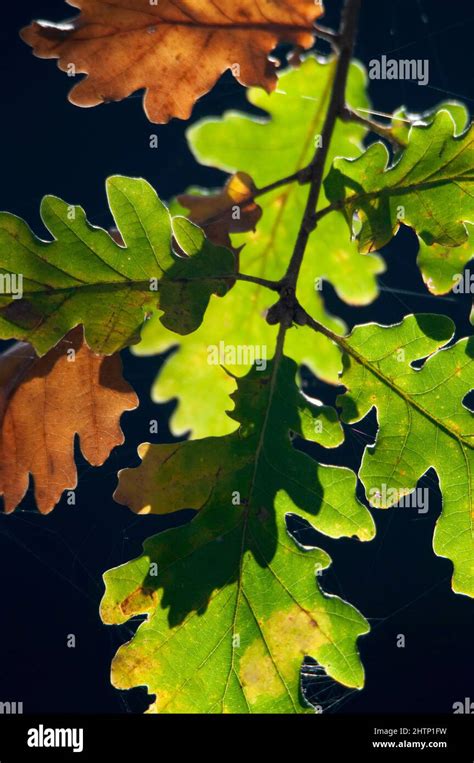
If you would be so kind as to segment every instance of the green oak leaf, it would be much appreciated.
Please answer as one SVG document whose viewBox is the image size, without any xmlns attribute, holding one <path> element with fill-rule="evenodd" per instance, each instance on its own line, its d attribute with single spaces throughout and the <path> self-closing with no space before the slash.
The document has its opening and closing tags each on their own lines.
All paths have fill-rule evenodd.
<svg viewBox="0 0 474 763">
<path fill-rule="evenodd" d="M 432 123 L 438 111 L 445 110 L 449 112 L 453 119 L 455 126 L 455 136 L 460 134 L 469 126 L 469 111 L 463 103 L 452 100 L 442 101 L 437 107 L 421 113 L 415 113 L 409 112 L 407 108 L 403 106 L 396 109 L 392 117 L 391 131 L 393 135 L 398 141 L 406 146 L 409 141 L 409 136 L 410 130 L 413 124 L 428 125 Z"/>
<path fill-rule="evenodd" d="M 389 167 L 389 153 L 381 142 L 373 143 L 362 156 L 352 161 L 340 158 L 335 160 L 331 171 L 325 181 L 326 194 L 332 203 L 343 207 L 351 228 L 354 214 L 359 214 L 362 228 L 358 234 L 360 252 L 369 252 L 385 245 L 396 233 L 401 223 L 413 228 L 426 245 L 438 244 L 449 247 L 459 246 L 467 240 L 466 221 L 474 220 L 474 132 L 471 130 L 457 137 L 455 121 L 447 110 L 440 110 L 434 117 L 431 123 L 425 126 L 414 124 L 410 130 L 408 146 Z"/>
<path fill-rule="evenodd" d="M 419 237 L 419 248 L 417 263 L 425 283 L 430 292 L 437 295 L 445 294 L 452 290 L 463 270 L 474 254 L 474 240 L 471 223 L 466 222 L 466 227 L 468 239 L 459 246 L 455 247 L 437 244 L 428 245 Z M 435 108 L 419 114 L 410 113 L 405 107 L 400 107 L 394 114 L 392 118 L 392 132 L 397 139 L 406 145 L 409 140 L 409 134 L 411 127 L 415 123 L 425 125 L 432 124 L 437 112 L 441 110 L 447 110 L 451 115 L 455 125 L 455 135 L 461 135 L 469 124 L 469 113 L 465 105 L 456 101 L 444 101 Z"/>
<path fill-rule="evenodd" d="M 145 542 L 142 556 L 105 574 L 106 591 L 100 610 L 105 623 L 121 623 L 138 614 L 149 615 L 130 642 L 121 647 L 113 661 L 112 681 L 120 689 L 144 684 L 156 698 L 152 711 L 164 713 L 252 712 L 273 713 L 303 712 L 305 708 L 300 689 L 300 666 L 306 654 L 315 658 L 335 680 L 355 688 L 363 684 L 363 671 L 357 650 L 356 639 L 368 631 L 368 623 L 354 608 L 336 596 L 327 596 L 315 582 L 315 573 L 327 567 L 331 560 L 323 550 L 298 546 L 286 529 L 286 514 L 296 512 L 315 527 L 332 536 L 353 535 L 368 541 L 375 531 L 370 512 L 355 498 L 355 475 L 348 469 L 320 465 L 291 445 L 290 432 L 334 448 L 343 435 L 333 409 L 314 407 L 295 387 L 296 364 L 286 357 L 278 357 L 263 370 L 253 369 L 239 381 L 233 397 L 235 408 L 229 415 L 239 423 L 239 430 L 223 437 L 142 448 L 143 463 L 136 469 L 122 471 L 116 498 L 137 510 L 160 512 L 190 508 L 200 511 L 188 525 L 161 533 Z"/>
<path fill-rule="evenodd" d="M 335 70 L 335 62 L 308 57 L 299 69 L 290 69 L 280 75 L 277 91 L 269 95 L 260 89 L 249 89 L 249 102 L 267 112 L 265 118 L 230 112 L 221 119 L 207 119 L 191 128 L 187 133 L 191 148 L 200 162 L 231 172 L 238 170 L 249 173 L 259 187 L 304 167 L 314 154 L 316 138 L 322 129 Z M 228 396 L 235 388 L 235 381 L 218 365 L 209 365 L 207 349 L 223 341 L 226 345 L 262 347 L 274 346 L 277 328 L 265 324 L 265 313 L 275 300 L 275 295 L 255 284 L 238 283 L 226 299 L 226 305 L 212 298 L 205 322 L 199 331 L 180 342 L 179 349 L 165 364 L 153 388 L 155 401 L 164 401 L 176 396 L 180 401 L 172 417 L 172 429 L 177 435 L 191 429 L 194 437 L 224 434 L 236 428 L 234 422 L 217 419 L 214 410 L 228 408 Z M 343 216 L 336 212 L 322 220 L 311 237 L 298 283 L 298 299 L 313 316 L 336 332 L 343 331 L 343 324 L 325 312 L 320 292 L 322 279 L 330 281 L 341 298 L 350 304 L 361 305 L 371 302 L 377 295 L 376 275 L 385 269 L 379 256 L 359 256 L 355 243 L 349 241 Z M 308 188 L 294 183 L 258 198 L 264 213 L 254 233 L 234 235 L 231 240 L 235 246 L 245 245 L 240 254 L 240 272 L 275 280 L 283 277 L 293 249 L 303 214 Z M 324 337 L 304 327 L 287 339 L 286 352 L 300 364 L 305 363 L 325 381 L 336 384 L 340 368 L 340 355 L 336 347 Z M 360 154 L 365 130 L 360 125 L 338 122 L 331 143 L 327 165 L 338 155 L 354 157 Z M 176 344 L 176 338 L 154 319 L 145 327 L 142 343 L 133 351 L 145 355 L 161 352 Z M 365 73 L 359 65 L 351 64 L 346 97 L 353 106 L 367 106 Z M 239 377 L 248 370 L 249 364 L 230 368 Z M 212 387 L 212 397 L 206 394 Z M 326 204 L 323 193 L 321 203 Z"/>
<path fill-rule="evenodd" d="M 37 238 L 23 220 L 8 213 L 0 213 L 0 274 L 22 274 L 22 299 L 5 293 L 0 296 L 0 337 L 29 341 L 42 356 L 78 324 L 84 324 L 86 341 L 91 349 L 100 354 L 110 354 L 139 341 L 142 324 L 151 313 L 162 311 L 159 319 L 168 330 L 182 334 L 192 332 L 200 325 L 211 294 L 224 295 L 231 285 L 235 267 L 234 256 L 228 249 L 212 245 L 198 228 L 183 218 L 171 219 L 170 213 L 146 180 L 114 176 L 107 180 L 108 201 L 124 246 L 120 245 L 104 230 L 90 225 L 81 207 L 69 205 L 54 196 L 44 197 L 41 206 L 41 217 L 55 240 L 46 242 Z M 173 235 L 185 256 L 175 255 L 172 246 Z"/>
<path fill-rule="evenodd" d="M 372 324 L 356 327 L 346 341 L 348 351 L 343 360 L 342 382 L 348 391 L 337 400 L 342 407 L 342 420 L 348 423 L 358 422 L 375 406 L 377 413 L 379 428 L 375 444 L 366 449 L 359 475 L 371 504 L 383 508 L 394 504 L 415 489 L 418 480 L 432 466 L 437 472 L 443 499 L 443 508 L 434 533 L 434 550 L 439 556 L 448 557 L 454 563 L 453 590 L 474 596 L 474 532 L 473 521 L 474 499 L 474 419 L 470 410 L 463 405 L 464 398 L 474 386 L 474 338 L 464 339 L 446 348 L 455 328 L 452 321 L 444 316 L 428 315 L 410 315 L 401 324 L 389 327 Z M 420 370 L 411 367 L 411 362 L 428 357 Z"/>
<path fill-rule="evenodd" d="M 457 285 L 464 280 L 463 271 L 474 255 L 474 224 L 465 222 L 468 239 L 457 247 L 450 247 L 437 244 L 427 245 L 420 238 L 417 260 L 424 282 L 431 293 L 438 295 L 447 293 L 458 288 L 465 288 Z"/>
</svg>

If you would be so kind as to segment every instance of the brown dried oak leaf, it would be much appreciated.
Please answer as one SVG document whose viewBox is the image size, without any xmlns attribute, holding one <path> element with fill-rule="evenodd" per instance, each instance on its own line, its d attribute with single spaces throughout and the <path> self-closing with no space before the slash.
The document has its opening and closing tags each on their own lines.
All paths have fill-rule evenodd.
<svg viewBox="0 0 474 763">
<path fill-rule="evenodd" d="M 223 72 L 230 69 L 242 85 L 260 86 L 271 92 L 276 86 L 276 61 L 268 56 L 281 41 L 305 49 L 310 48 L 314 41 L 313 23 L 323 12 L 322 6 L 312 0 L 177 0 L 160 0 L 155 5 L 148 0 L 67 0 L 82 11 L 78 16 L 64 23 L 37 21 L 21 30 L 21 36 L 39 58 L 59 58 L 59 68 L 65 71 L 90 75 L 73 88 L 69 97 L 74 104 L 87 107 L 108 101 L 118 101 L 145 87 L 144 109 L 151 122 L 166 123 L 173 117 L 188 119 L 196 100 L 210 90 Z"/>
<path fill-rule="evenodd" d="M 188 216 L 190 220 L 201 227 L 210 241 L 215 244 L 232 248 L 231 244 L 230 233 L 241 233 L 254 230 L 262 215 L 262 209 L 254 202 L 253 197 L 257 190 L 252 178 L 247 173 L 239 172 L 229 178 L 223 189 L 216 193 L 198 195 L 194 193 L 181 194 L 177 198 L 178 202 L 189 212 Z"/>
<path fill-rule="evenodd" d="M 64 490 L 76 488 L 77 474 L 74 458 L 74 436 L 79 434 L 82 454 L 93 467 L 102 465 L 114 447 L 122 443 L 124 438 L 119 422 L 122 412 L 138 407 L 138 399 L 129 384 L 123 379 L 120 355 L 100 356 L 93 354 L 83 341 L 83 327 L 77 327 L 42 358 L 38 358 L 30 344 L 18 342 L 0 356 L 0 495 L 4 495 L 4 507 L 7 514 L 15 509 L 28 490 L 29 474 L 33 475 L 36 501 L 39 511 L 44 514 L 49 513 L 59 500 Z"/>
</svg>

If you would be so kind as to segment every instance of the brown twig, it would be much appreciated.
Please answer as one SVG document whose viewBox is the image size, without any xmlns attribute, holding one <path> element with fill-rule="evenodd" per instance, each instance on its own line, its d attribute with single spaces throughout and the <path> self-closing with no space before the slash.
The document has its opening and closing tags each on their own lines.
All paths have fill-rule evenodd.
<svg viewBox="0 0 474 763">
<path fill-rule="evenodd" d="M 257 284 L 265 287 L 271 290 L 276 291 L 280 290 L 280 281 L 274 281 L 256 276 L 240 273 L 236 274 L 231 276 L 225 277 L 225 279 L 233 279 Z"/>
<path fill-rule="evenodd" d="M 311 232 L 315 229 L 317 222 L 315 213 L 321 189 L 324 173 L 324 169 L 336 121 L 345 106 L 345 91 L 350 62 L 352 55 L 361 4 L 361 0 L 346 0 L 343 13 L 339 35 L 339 52 L 331 95 L 321 135 L 321 146 L 317 149 L 308 169 L 310 187 L 305 209 L 295 245 L 286 273 L 281 282 L 280 299 L 268 312 L 267 320 L 270 324 L 283 323 L 288 326 L 293 322 L 304 324 L 305 320 L 296 298 L 296 286 L 301 266 Z"/>
<path fill-rule="evenodd" d="M 293 173 L 259 188 L 253 193 L 249 193 L 242 203 L 247 204 L 266 194 L 297 181 L 301 186 L 310 182 L 315 190 L 318 183 L 317 175 L 322 173 L 336 117 L 346 122 L 351 121 L 362 125 L 368 130 L 387 140 L 395 150 L 406 147 L 404 143 L 393 134 L 392 128 L 368 117 L 362 116 L 345 103 L 345 86 L 353 45 L 350 41 L 350 36 L 347 31 L 352 35 L 357 22 L 351 27 L 351 23 L 339 32 L 335 33 L 331 30 L 316 26 L 316 34 L 324 39 L 330 41 L 339 52 L 338 66 L 333 88 L 333 98 L 327 113 L 325 127 L 322 134 L 322 146 L 316 153 L 313 159 L 308 165 Z M 229 204 L 228 208 L 198 223 L 202 227 L 211 224 L 220 220 L 233 208 Z M 305 224 L 310 226 L 332 210 L 340 208 L 340 205 L 330 205 L 316 214 L 310 223 L 307 219 Z M 350 15 L 348 10 L 344 16 L 350 20 Z M 361 0 L 358 1 L 357 18 L 360 7 Z M 349 1 L 345 4 L 349 7 L 353 4 Z M 316 195 L 319 197 L 319 189 Z"/>
<path fill-rule="evenodd" d="M 393 148 L 397 150 L 405 146 L 394 134 L 391 127 L 382 124 L 370 118 L 360 115 L 346 104 L 343 107 L 339 116 L 343 121 L 347 122 L 351 121 L 360 124 L 370 131 L 389 141 Z"/>
</svg>

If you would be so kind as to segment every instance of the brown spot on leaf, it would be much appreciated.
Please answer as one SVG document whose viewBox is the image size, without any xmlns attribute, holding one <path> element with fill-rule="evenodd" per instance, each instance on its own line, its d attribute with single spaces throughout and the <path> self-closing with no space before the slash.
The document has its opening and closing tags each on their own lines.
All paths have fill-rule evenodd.
<svg viewBox="0 0 474 763">
<path fill-rule="evenodd" d="M 314 616 L 296 604 L 289 609 L 274 613 L 270 618 L 260 623 L 264 638 L 258 637 L 245 651 L 240 660 L 239 675 L 249 704 L 254 704 L 261 698 L 279 696 L 287 692 L 282 678 L 289 683 L 295 680 L 303 658 L 307 656 L 316 656 L 320 647 L 330 642 Z M 318 618 L 326 617 L 322 613 L 318 613 Z M 326 629 L 329 623 L 325 622 Z"/>
</svg>

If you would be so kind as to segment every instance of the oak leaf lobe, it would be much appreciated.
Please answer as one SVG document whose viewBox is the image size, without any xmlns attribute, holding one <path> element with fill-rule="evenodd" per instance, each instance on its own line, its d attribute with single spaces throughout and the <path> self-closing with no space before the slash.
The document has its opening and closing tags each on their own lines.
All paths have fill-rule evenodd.
<svg viewBox="0 0 474 763">
<path fill-rule="evenodd" d="M 60 68 L 66 71 L 73 63 L 75 72 L 89 74 L 70 92 L 69 99 L 77 105 L 87 107 L 111 100 L 121 100 L 139 89 L 145 88 L 144 109 L 151 122 L 166 123 L 173 117 L 188 119 L 196 100 L 210 90 L 224 71 L 230 69 L 243 86 L 260 86 L 270 92 L 276 88 L 276 61 L 268 56 L 280 42 L 290 43 L 302 49 L 309 49 L 314 41 L 313 23 L 323 12 L 322 6 L 310 0 L 237 0 L 161 0 L 155 6 L 144 0 L 68 0 L 69 4 L 81 9 L 81 14 L 69 21 L 57 24 L 38 20 L 21 30 L 21 38 L 33 48 L 35 55 L 41 58 L 58 58 Z"/>
</svg>

